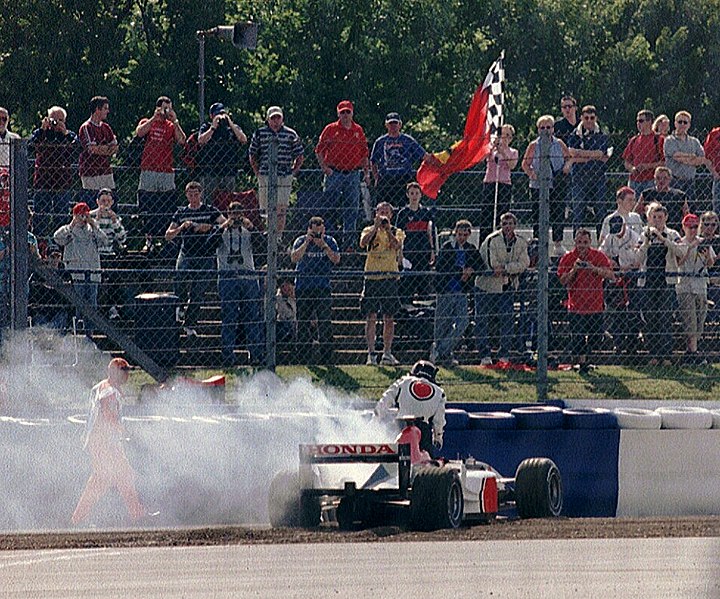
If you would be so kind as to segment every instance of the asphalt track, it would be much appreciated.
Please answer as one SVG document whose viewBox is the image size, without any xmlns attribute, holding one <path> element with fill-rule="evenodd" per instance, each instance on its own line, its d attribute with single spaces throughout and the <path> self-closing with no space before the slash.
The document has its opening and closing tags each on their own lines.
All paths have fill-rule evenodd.
<svg viewBox="0 0 720 599">
<path fill-rule="evenodd" d="M 0 552 L 0 598 L 80 599 L 139 598 L 271 598 L 434 599 L 475 597 L 512 598 L 653 598 L 720 598 L 720 538 L 655 538 L 651 539 L 601 539 L 453 542 L 361 543 L 122 548 L 9 551 Z"/>
</svg>

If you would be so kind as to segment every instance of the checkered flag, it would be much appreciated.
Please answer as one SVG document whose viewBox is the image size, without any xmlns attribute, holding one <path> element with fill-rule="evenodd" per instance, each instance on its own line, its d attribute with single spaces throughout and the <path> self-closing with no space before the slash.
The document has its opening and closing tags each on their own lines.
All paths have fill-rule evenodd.
<svg viewBox="0 0 720 599">
<path fill-rule="evenodd" d="M 504 49 L 500 56 L 491 66 L 483 84 L 483 88 L 488 88 L 489 93 L 487 115 L 486 127 L 492 138 L 500 134 L 500 130 L 503 124 L 504 84 L 505 86 L 504 55 Z"/>
</svg>

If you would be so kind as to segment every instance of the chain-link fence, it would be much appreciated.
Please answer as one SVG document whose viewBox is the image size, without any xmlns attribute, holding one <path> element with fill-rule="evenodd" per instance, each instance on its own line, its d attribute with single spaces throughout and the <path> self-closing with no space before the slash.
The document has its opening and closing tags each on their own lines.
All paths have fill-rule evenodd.
<svg viewBox="0 0 720 599">
<path fill-rule="evenodd" d="M 409 364 L 426 357 L 446 366 L 476 365 L 505 370 L 531 370 L 537 365 L 540 332 L 543 367 L 587 370 L 592 365 L 698 364 L 717 361 L 720 338 L 720 276 L 716 276 L 718 215 L 713 212 L 713 160 L 683 160 L 674 172 L 654 166 L 675 163 L 661 151 L 668 143 L 655 134 L 639 142 L 628 135 L 566 135 L 566 146 L 552 137 L 547 158 L 551 175 L 543 183 L 537 139 L 506 139 L 477 168 L 451 176 L 433 202 L 413 183 L 418 166 L 438 167 L 437 159 L 428 153 L 444 146 L 440 141 L 389 135 L 369 145 L 356 129 L 333 126 L 318 139 L 302 139 L 292 130 L 267 127 L 247 136 L 237 125 L 220 119 L 197 132 L 179 135 L 169 119 L 156 118 L 142 137 L 115 147 L 110 139 L 71 136 L 50 123 L 29 141 L 12 142 L 9 165 L 3 167 L 1 194 L 3 325 L 49 327 L 61 335 L 86 335 L 103 350 L 139 352 L 162 368 L 292 364 Z M 23 244 L 14 243 L 11 232 L 24 230 L 23 202 L 31 208 L 30 283 L 23 283 Z M 538 294 L 538 238 L 548 240 L 548 277 Z M 547 193 L 549 230 L 539 230 L 542 193 Z M 702 144 L 681 139 L 682 155 L 701 154 Z M 10 173 L 15 177 L 11 212 Z"/>
</svg>

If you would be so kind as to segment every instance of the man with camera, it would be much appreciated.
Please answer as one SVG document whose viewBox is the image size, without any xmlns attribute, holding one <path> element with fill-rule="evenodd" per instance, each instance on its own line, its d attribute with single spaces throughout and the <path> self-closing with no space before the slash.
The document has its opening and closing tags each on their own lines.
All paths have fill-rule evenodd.
<svg viewBox="0 0 720 599">
<path fill-rule="evenodd" d="M 107 243 L 107 237 L 90 213 L 90 208 L 86 203 L 80 202 L 73 207 L 71 222 L 57 229 L 53 237 L 58 246 L 64 248 L 63 257 L 66 269 L 70 273 L 75 292 L 82 297 L 85 302 L 93 307 L 97 307 L 98 289 L 101 279 L 101 262 L 98 248 Z M 86 332 L 91 332 L 86 322 Z"/>
<path fill-rule="evenodd" d="M 198 132 L 198 165 L 201 182 L 204 188 L 205 202 L 212 204 L 221 208 L 229 204 L 228 198 L 235 189 L 235 177 L 239 166 L 241 153 L 241 146 L 247 142 L 247 138 L 241 127 L 234 122 L 222 103 L 216 102 L 209 108 L 210 122 L 203 123 Z"/>
<path fill-rule="evenodd" d="M 264 363 L 264 330 L 261 315 L 261 300 L 259 280 L 256 275 L 252 247 L 252 235 L 258 233 L 251 221 L 242 215 L 242 205 L 233 201 L 229 206 L 226 220 L 218 227 L 217 233 L 221 238 L 217 249 L 218 287 L 221 311 L 221 335 L 223 364 L 229 368 L 235 365 L 236 334 L 238 323 L 242 322 L 251 364 L 258 365 Z"/>
<path fill-rule="evenodd" d="M 47 240 L 58 226 L 60 218 L 64 220 L 69 211 L 72 198 L 72 189 L 75 175 L 73 167 L 79 151 L 79 142 L 76 134 L 68 129 L 66 125 L 67 114 L 64 108 L 56 105 L 47 110 L 47 116 L 42 119 L 40 127 L 33 132 L 29 142 L 30 149 L 34 152 L 35 160 L 33 176 L 34 227 L 35 234 L 42 240 Z"/>
<path fill-rule="evenodd" d="M 153 237 L 162 236 L 177 207 L 177 203 L 173 157 L 173 148 L 175 143 L 183 145 L 187 139 L 174 110 L 171 99 L 166 96 L 161 96 L 157 99 L 153 117 L 141 119 L 135 131 L 136 137 L 144 140 L 140 164 L 140 176 L 137 196 L 139 212 L 142 216 L 142 228 L 146 238 L 146 248 L 150 248 Z"/>
<path fill-rule="evenodd" d="M 575 234 L 575 248 L 560 259 L 557 272 L 561 284 L 567 288 L 568 293 L 567 304 L 570 328 L 570 342 L 567 350 L 572 360 L 576 358 L 580 373 L 587 373 L 590 367 L 587 361 L 588 355 L 597 348 L 603 333 L 604 296 L 603 289 L 604 280 L 614 280 L 614 275 L 610 261 L 602 252 L 591 247 L 591 234 L 586 228 L 579 228 Z"/>
<path fill-rule="evenodd" d="M 376 208 L 376 214 L 373 224 L 364 228 L 360 237 L 360 248 L 368 251 L 364 269 L 366 274 L 361 299 L 361 311 L 366 318 L 365 330 L 368 352 L 367 365 L 378 364 L 375 352 L 377 313 L 383 313 L 383 352 L 380 363 L 384 365 L 396 365 L 400 363 L 391 353 L 395 327 L 394 316 L 400 309 L 399 294 L 399 266 L 402 262 L 402 244 L 405 237 L 404 232 L 391 225 L 393 208 L 388 202 L 382 202 Z"/>
<path fill-rule="evenodd" d="M 295 285 L 298 325 L 298 342 L 302 351 L 310 351 L 312 338 L 310 323 L 315 318 L 318 324 L 318 338 L 320 346 L 320 362 L 326 364 L 333 363 L 333 352 L 332 315 L 331 278 L 332 267 L 340 263 L 340 253 L 335 239 L 325 233 L 324 219 L 314 215 L 310 220 L 306 234 L 296 239 L 290 256 L 292 263 L 296 265 L 296 276 Z"/>
<path fill-rule="evenodd" d="M 165 234 L 166 241 L 171 241 L 180 236 L 180 249 L 176 263 L 176 294 L 183 303 L 187 301 L 183 325 L 186 338 L 197 338 L 196 327 L 200 313 L 201 303 L 204 296 L 216 280 L 216 251 L 218 246 L 217 225 L 224 223 L 225 219 L 217 208 L 202 203 L 203 187 L 199 182 L 192 181 L 187 184 L 185 189 L 188 205 L 177 210 Z"/>
</svg>

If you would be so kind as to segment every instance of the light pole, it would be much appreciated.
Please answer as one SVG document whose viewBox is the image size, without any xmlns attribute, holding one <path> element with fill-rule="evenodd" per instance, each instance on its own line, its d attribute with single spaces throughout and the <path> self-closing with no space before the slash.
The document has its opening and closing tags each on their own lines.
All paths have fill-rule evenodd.
<svg viewBox="0 0 720 599">
<path fill-rule="evenodd" d="M 198 82 L 198 101 L 199 123 L 201 126 L 204 120 L 205 106 L 205 39 L 208 37 L 215 37 L 222 40 L 229 41 L 236 47 L 253 50 L 257 47 L 258 24 L 250 22 L 244 22 L 231 25 L 222 25 L 206 30 L 200 30 L 196 32 L 199 45 L 199 50 L 198 67 L 199 71 Z"/>
</svg>

